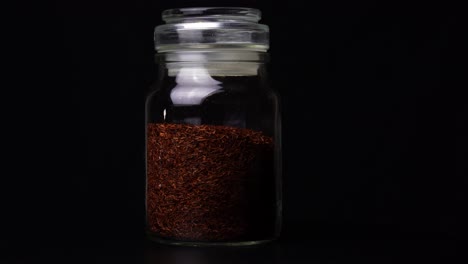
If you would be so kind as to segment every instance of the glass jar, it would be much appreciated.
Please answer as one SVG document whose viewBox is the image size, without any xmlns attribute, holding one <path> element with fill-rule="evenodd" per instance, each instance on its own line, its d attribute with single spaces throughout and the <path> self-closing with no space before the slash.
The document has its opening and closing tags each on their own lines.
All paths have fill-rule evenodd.
<svg viewBox="0 0 468 264">
<path fill-rule="evenodd" d="M 268 26 L 259 24 L 260 10 L 246 8 L 184 8 L 163 11 L 163 19 L 166 23 L 155 28 L 155 43 L 159 68 L 159 77 L 147 97 L 146 106 L 146 227 L 149 238 L 162 243 L 189 245 L 251 245 L 271 241 L 278 237 L 281 225 L 281 130 L 278 96 L 268 85 L 266 66 L 268 58 Z"/>
</svg>

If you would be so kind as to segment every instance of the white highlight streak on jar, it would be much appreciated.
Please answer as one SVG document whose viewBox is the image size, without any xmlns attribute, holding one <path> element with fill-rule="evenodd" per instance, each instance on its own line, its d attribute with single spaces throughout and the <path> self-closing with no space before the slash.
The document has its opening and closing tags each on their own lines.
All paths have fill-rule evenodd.
<svg viewBox="0 0 468 264">
<path fill-rule="evenodd" d="M 185 68 L 181 68 L 178 73 L 176 79 L 177 86 L 171 90 L 170 97 L 174 105 L 199 105 L 207 97 L 213 93 L 221 88 L 221 82 L 217 81 L 211 77 L 209 73 L 205 68 L 199 67 L 189 67 Z"/>
</svg>

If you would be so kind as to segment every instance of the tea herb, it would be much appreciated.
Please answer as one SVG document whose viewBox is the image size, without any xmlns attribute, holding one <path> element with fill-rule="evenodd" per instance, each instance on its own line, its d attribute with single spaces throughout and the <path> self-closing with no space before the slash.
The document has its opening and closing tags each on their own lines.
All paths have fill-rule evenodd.
<svg viewBox="0 0 468 264">
<path fill-rule="evenodd" d="M 260 132 L 248 129 L 223 126 L 175 124 L 149 124 L 147 134 L 147 220 L 150 231 L 164 238 L 199 241 L 218 241 L 238 239 L 255 236 L 255 234 L 266 233 L 271 224 L 265 222 L 275 218 L 270 216 L 270 212 L 274 213 L 275 201 L 267 197 L 274 197 L 273 161 L 273 139 Z"/>
</svg>

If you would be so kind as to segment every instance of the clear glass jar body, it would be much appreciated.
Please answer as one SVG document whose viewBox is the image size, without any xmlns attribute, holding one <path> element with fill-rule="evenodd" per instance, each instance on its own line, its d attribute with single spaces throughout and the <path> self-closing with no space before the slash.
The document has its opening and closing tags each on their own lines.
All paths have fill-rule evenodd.
<svg viewBox="0 0 468 264">
<path fill-rule="evenodd" d="M 269 87 L 266 68 L 267 53 L 263 52 L 239 50 L 203 50 L 158 54 L 159 77 L 146 99 L 146 225 L 149 238 L 163 243 L 193 245 L 248 245 L 271 241 L 279 236 L 281 224 L 281 127 L 278 95 Z"/>
</svg>

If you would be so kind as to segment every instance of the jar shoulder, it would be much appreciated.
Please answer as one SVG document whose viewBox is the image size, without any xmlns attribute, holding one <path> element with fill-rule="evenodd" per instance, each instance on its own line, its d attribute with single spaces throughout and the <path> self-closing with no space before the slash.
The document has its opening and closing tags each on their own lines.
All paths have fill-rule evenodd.
<svg viewBox="0 0 468 264">
<path fill-rule="evenodd" d="M 270 87 L 266 82 L 257 77 L 251 77 L 237 76 L 235 77 L 213 77 L 213 82 L 206 82 L 202 83 L 198 82 L 187 82 L 181 81 L 177 82 L 175 78 L 167 77 L 161 82 L 152 85 L 147 95 L 147 99 L 151 101 L 155 97 L 172 97 L 176 96 L 181 97 L 197 97 L 206 98 L 210 97 L 223 98 L 234 98 L 245 97 L 245 99 L 262 99 L 269 98 L 273 100 L 278 100 L 280 96 L 277 92 Z"/>
</svg>

